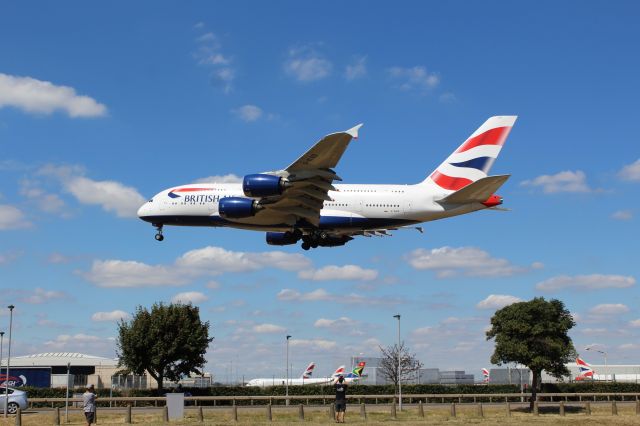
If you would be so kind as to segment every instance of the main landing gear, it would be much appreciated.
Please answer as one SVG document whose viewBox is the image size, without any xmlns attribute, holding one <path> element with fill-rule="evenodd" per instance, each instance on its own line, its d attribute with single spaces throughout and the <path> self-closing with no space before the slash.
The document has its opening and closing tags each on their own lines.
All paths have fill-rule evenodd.
<svg viewBox="0 0 640 426">
<path fill-rule="evenodd" d="M 157 230 L 157 232 L 155 235 L 155 239 L 158 241 L 163 241 L 164 239 L 163 232 L 162 234 L 163 226 L 162 224 L 154 224 L 154 226 Z"/>
<path fill-rule="evenodd" d="M 325 231 L 317 231 L 309 235 L 302 236 L 302 241 L 301 248 L 306 251 L 312 248 L 317 248 L 323 241 L 327 239 L 328 235 Z"/>
</svg>

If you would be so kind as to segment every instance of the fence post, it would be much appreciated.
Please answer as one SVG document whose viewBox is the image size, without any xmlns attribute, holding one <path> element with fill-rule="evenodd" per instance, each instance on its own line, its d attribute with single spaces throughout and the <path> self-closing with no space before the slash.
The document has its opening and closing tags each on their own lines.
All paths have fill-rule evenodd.
<svg viewBox="0 0 640 426">
<path fill-rule="evenodd" d="M 640 402 L 638 399 L 636 402 L 636 415 L 640 415 Z"/>
<path fill-rule="evenodd" d="M 300 421 L 304 421 L 304 406 L 301 402 L 299 405 L 298 416 Z"/>
<path fill-rule="evenodd" d="M 565 408 L 564 401 L 560 401 L 559 406 L 559 412 L 560 416 L 565 416 Z"/>
<path fill-rule="evenodd" d="M 203 408 L 204 407 L 200 406 L 198 408 L 198 422 L 203 423 L 204 421 L 204 417 Z"/>
<path fill-rule="evenodd" d="M 478 403 L 477 406 L 477 413 L 478 417 L 483 418 L 484 416 L 483 409 L 483 405 L 482 403 Z"/>
<path fill-rule="evenodd" d="M 60 408 L 58 407 L 56 407 L 54 413 L 54 425 L 60 425 Z"/>
<path fill-rule="evenodd" d="M 127 406 L 127 410 L 125 416 L 125 423 L 127 424 L 131 424 L 132 422 L 132 408 L 130 404 Z"/>
<path fill-rule="evenodd" d="M 391 407 L 391 416 L 394 420 L 395 419 L 397 418 L 396 405 L 396 401 L 394 397 Z"/>
<path fill-rule="evenodd" d="M 424 417 L 424 410 L 422 401 L 419 401 L 418 406 L 418 413 L 419 417 L 425 418 Z"/>
<path fill-rule="evenodd" d="M 232 407 L 232 420 L 235 422 L 239 421 L 238 420 L 237 406 L 235 405 L 235 401 L 234 399 L 234 404 Z"/>
<path fill-rule="evenodd" d="M 507 402 L 506 405 L 506 413 L 507 417 L 510 417 L 511 415 L 511 409 L 510 402 Z"/>
<path fill-rule="evenodd" d="M 362 419 L 366 419 L 367 417 L 366 412 L 365 403 L 361 403 L 360 406 L 360 415 Z"/>
<path fill-rule="evenodd" d="M 335 411 L 335 405 L 333 404 L 329 404 L 329 416 L 330 420 L 335 421 L 336 416 Z"/>
<path fill-rule="evenodd" d="M 18 407 L 16 412 L 15 425 L 18 426 L 22 426 L 21 415 L 21 409 L 22 408 Z"/>
<path fill-rule="evenodd" d="M 456 417 L 456 405 L 454 401 L 453 403 L 451 403 L 450 413 L 451 417 Z"/>
<path fill-rule="evenodd" d="M 272 407 L 270 402 L 267 406 L 266 411 L 266 415 L 267 421 L 271 422 L 272 420 Z"/>
<path fill-rule="evenodd" d="M 536 416 L 540 415 L 539 414 L 539 404 L 537 400 L 535 401 L 534 402 L 533 414 Z"/>
<path fill-rule="evenodd" d="M 615 400 L 613 401 L 612 402 L 612 415 L 618 415 L 617 404 Z"/>
<path fill-rule="evenodd" d="M 168 423 L 169 421 L 168 406 L 165 405 L 163 408 L 163 421 L 164 423 Z"/>
</svg>

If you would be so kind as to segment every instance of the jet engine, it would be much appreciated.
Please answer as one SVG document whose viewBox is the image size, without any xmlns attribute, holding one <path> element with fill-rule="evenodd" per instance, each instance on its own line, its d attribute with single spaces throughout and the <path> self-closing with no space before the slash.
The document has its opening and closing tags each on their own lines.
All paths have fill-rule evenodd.
<svg viewBox="0 0 640 426">
<path fill-rule="evenodd" d="M 218 207 L 220 216 L 224 218 L 234 219 L 251 217 L 255 215 L 258 210 L 260 210 L 260 206 L 257 201 L 249 198 L 239 197 L 225 197 L 220 199 Z"/>
<path fill-rule="evenodd" d="M 287 180 L 277 176 L 265 174 L 252 174 L 250 175 L 246 175 L 243 180 L 243 191 L 246 196 L 251 197 L 263 197 L 279 195 L 287 188 L 288 184 Z"/>
<path fill-rule="evenodd" d="M 266 232 L 266 240 L 267 244 L 272 245 L 279 245 L 277 246 L 289 245 L 297 243 L 301 237 L 301 233 L 287 232 Z"/>
</svg>

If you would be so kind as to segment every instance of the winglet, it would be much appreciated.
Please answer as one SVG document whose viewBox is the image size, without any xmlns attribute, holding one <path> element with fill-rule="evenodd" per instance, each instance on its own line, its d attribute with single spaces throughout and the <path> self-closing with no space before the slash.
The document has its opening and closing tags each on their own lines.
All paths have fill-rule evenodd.
<svg viewBox="0 0 640 426">
<path fill-rule="evenodd" d="M 363 126 L 363 123 L 361 123 L 346 131 L 344 132 L 350 135 L 353 139 L 358 139 L 358 133 L 359 129 Z"/>
</svg>

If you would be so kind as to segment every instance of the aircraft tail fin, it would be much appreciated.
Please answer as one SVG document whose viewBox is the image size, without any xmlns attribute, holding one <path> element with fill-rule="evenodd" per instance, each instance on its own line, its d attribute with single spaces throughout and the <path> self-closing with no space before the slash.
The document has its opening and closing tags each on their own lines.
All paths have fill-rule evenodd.
<svg viewBox="0 0 640 426">
<path fill-rule="evenodd" d="M 307 367 L 303 373 L 301 377 L 301 378 L 306 379 L 308 379 L 312 377 L 312 374 L 315 367 L 315 363 L 313 362 L 311 362 Z"/>
<path fill-rule="evenodd" d="M 345 371 L 345 366 L 343 365 L 339 367 L 335 370 L 335 371 L 332 376 L 334 378 L 336 378 L 341 375 L 344 375 Z"/>
<path fill-rule="evenodd" d="M 358 363 L 358 364 L 352 371 L 352 373 L 356 376 L 361 377 L 363 373 L 366 363 L 365 361 Z"/>
<path fill-rule="evenodd" d="M 431 186 L 441 191 L 457 191 L 487 176 L 492 166 L 499 154 L 518 116 L 494 116 L 487 120 L 419 185 Z"/>
<path fill-rule="evenodd" d="M 478 202 L 481 203 L 488 203 L 492 205 L 498 205 L 502 202 L 500 198 L 496 196 L 496 200 L 489 200 L 493 195 L 508 179 L 511 175 L 498 175 L 481 178 L 474 182 L 438 201 L 439 203 L 450 204 L 465 204 Z"/>
</svg>

